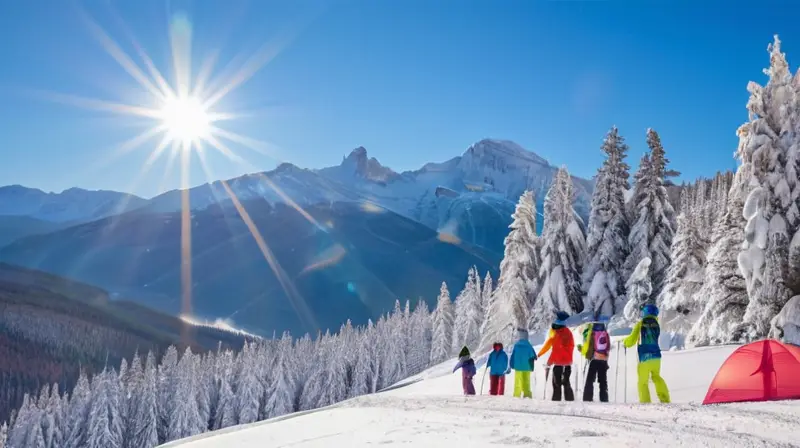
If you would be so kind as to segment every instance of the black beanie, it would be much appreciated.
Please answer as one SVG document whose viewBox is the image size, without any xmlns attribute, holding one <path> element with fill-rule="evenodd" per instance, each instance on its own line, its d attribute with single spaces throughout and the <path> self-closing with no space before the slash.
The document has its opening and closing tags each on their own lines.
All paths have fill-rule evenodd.
<svg viewBox="0 0 800 448">
<path fill-rule="evenodd" d="M 466 347 L 468 346 L 464 346 L 459 353 L 458 357 L 460 358 L 465 357 L 470 357 L 470 353 L 468 348 Z"/>
</svg>

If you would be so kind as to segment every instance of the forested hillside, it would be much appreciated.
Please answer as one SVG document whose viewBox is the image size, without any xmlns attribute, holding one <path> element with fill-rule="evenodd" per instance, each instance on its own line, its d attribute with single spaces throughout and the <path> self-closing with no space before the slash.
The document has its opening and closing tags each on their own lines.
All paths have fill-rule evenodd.
<svg viewBox="0 0 800 448">
<path fill-rule="evenodd" d="M 24 394 L 36 392 L 42 385 L 57 382 L 63 391 L 68 390 L 76 383 L 81 368 L 88 373 L 101 371 L 105 365 L 117 365 L 125 358 L 131 358 L 136 351 L 161 353 L 170 345 L 190 347 L 197 352 L 215 348 L 221 343 L 224 347 L 239 348 L 245 343 L 242 336 L 207 327 L 191 327 L 175 317 L 162 314 L 132 303 L 111 301 L 104 290 L 41 272 L 0 263 L 0 418 L 7 418 L 9 410 L 20 405 Z"/>
</svg>

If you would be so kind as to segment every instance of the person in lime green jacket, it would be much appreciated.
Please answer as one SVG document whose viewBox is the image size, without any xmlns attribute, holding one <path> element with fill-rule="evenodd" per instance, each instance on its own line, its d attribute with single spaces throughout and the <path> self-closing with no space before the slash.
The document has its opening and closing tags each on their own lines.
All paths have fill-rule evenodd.
<svg viewBox="0 0 800 448">
<path fill-rule="evenodd" d="M 638 395 L 641 403 L 650 403 L 651 399 L 649 387 L 651 377 L 658 397 L 661 403 L 670 403 L 670 397 L 669 390 L 666 383 L 660 374 L 661 364 L 661 352 L 658 342 L 660 334 L 660 326 L 658 322 L 658 309 L 655 305 L 649 304 L 642 307 L 642 319 L 635 324 L 630 335 L 623 341 L 626 349 L 638 344 L 638 352 L 639 362 L 637 370 L 638 376 Z"/>
</svg>

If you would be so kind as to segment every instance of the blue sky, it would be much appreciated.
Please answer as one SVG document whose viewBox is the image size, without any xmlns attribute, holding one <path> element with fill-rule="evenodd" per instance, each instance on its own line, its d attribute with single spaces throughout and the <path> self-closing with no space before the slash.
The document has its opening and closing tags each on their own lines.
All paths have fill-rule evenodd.
<svg viewBox="0 0 800 448">
<path fill-rule="evenodd" d="M 757 7 L 710 1 L 635 2 L 402 0 L 309 2 L 241 1 L 71 1 L 34 0 L 0 3 L 0 185 L 17 183 L 56 192 L 72 186 L 124 190 L 147 196 L 180 185 L 177 169 L 165 174 L 165 157 L 134 187 L 133 182 L 156 140 L 105 165 L 99 165 L 119 144 L 145 129 L 143 120 L 56 102 L 42 91 L 134 104 L 151 101 L 147 94 L 95 40 L 81 14 L 88 14 L 140 65 L 129 36 L 133 35 L 162 72 L 173 80 L 168 37 L 168 19 L 177 11 L 186 11 L 193 25 L 193 70 L 214 50 L 220 50 L 216 76 L 262 46 L 294 35 L 275 58 L 220 103 L 218 110 L 249 112 L 247 116 L 222 127 L 273 144 L 270 156 L 236 145 L 231 147 L 251 164 L 243 165 L 209 153 L 213 177 L 226 178 L 250 171 L 271 169 L 282 160 L 313 168 L 336 164 L 354 147 L 363 146 L 382 163 L 400 171 L 458 156 L 468 145 L 484 137 L 510 139 L 580 176 L 591 177 L 603 159 L 599 147 L 608 128 L 615 123 L 631 145 L 630 162 L 634 165 L 645 149 L 645 129 L 652 126 L 660 133 L 672 165 L 688 179 L 735 167 L 736 128 L 746 120 L 747 81 L 764 81 L 762 70 L 768 63 L 767 45 L 778 32 L 793 70 L 800 59 L 800 33 L 794 20 L 799 8 L 791 2 L 760 2 Z M 191 184 L 203 183 L 206 177 L 195 160 L 191 172 Z"/>
</svg>

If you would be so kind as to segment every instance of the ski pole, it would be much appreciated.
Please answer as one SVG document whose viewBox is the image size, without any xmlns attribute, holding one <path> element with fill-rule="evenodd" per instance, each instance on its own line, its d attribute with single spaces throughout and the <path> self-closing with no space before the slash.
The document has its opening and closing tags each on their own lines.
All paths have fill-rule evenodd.
<svg viewBox="0 0 800 448">
<path fill-rule="evenodd" d="M 625 367 L 624 365 L 625 370 L 624 377 L 624 401 L 627 405 L 627 370 L 628 372 L 627 363 L 627 347 L 624 347 L 624 355 L 625 359 L 624 361 Z"/>
<path fill-rule="evenodd" d="M 619 402 L 618 401 L 618 388 L 619 366 L 619 347 L 620 343 L 621 342 L 617 341 L 616 354 L 616 359 L 615 380 L 615 403 Z"/>
<path fill-rule="evenodd" d="M 549 365 L 545 367 L 545 380 L 543 390 L 543 400 L 546 399 L 546 389 L 547 387 L 550 370 L 550 366 Z"/>
<path fill-rule="evenodd" d="M 481 382 L 480 395 L 483 395 L 483 391 L 485 382 L 485 378 L 487 370 L 488 370 L 488 365 L 484 370 L 484 371 Z"/>
</svg>

